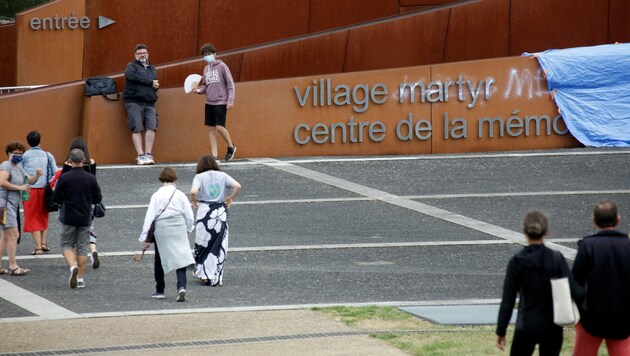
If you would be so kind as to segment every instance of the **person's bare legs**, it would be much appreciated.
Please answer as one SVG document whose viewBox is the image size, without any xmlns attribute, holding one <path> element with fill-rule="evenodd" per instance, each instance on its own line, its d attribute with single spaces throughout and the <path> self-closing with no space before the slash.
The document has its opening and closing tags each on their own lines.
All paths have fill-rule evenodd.
<svg viewBox="0 0 630 356">
<path fill-rule="evenodd" d="M 75 249 L 69 248 L 65 248 L 62 253 L 65 259 L 68 266 L 71 267 L 77 265 L 77 258 Z"/>
<path fill-rule="evenodd" d="M 209 126 L 209 139 L 211 148 L 211 152 L 212 156 L 217 157 L 218 157 L 217 149 L 216 126 Z"/>
<path fill-rule="evenodd" d="M 42 238 L 41 231 L 34 231 L 31 233 L 34 241 L 35 249 L 37 250 L 41 250 L 42 248 Z"/>
<path fill-rule="evenodd" d="M 228 147 L 232 147 L 233 145 L 230 135 L 227 129 L 223 126 L 216 126 L 216 131 L 218 131 L 221 136 L 226 143 Z"/>
<path fill-rule="evenodd" d="M 77 259 L 78 259 L 78 263 L 79 271 L 77 277 L 79 279 L 83 279 L 84 274 L 85 270 L 85 267 L 87 263 L 88 257 L 86 256 L 78 256 Z"/>
<path fill-rule="evenodd" d="M 2 268 L 2 257 L 4 256 L 6 248 L 5 234 L 4 234 L 3 230 L 0 229 L 0 268 Z"/>
<path fill-rule="evenodd" d="M 144 154 L 143 150 L 142 149 L 142 133 L 140 132 L 136 132 L 138 133 L 132 133 L 132 140 L 135 148 L 139 156 Z"/>
<path fill-rule="evenodd" d="M 75 249 L 66 249 L 63 251 L 63 255 L 66 261 L 67 265 L 71 268 L 74 266 L 78 266 L 79 269 L 77 277 L 78 279 L 82 279 L 85 271 L 85 268 L 88 258 L 87 256 L 77 256 Z"/>
<path fill-rule="evenodd" d="M 48 247 L 46 238 L 47 236 L 47 229 L 46 229 L 42 231 L 41 232 L 41 242 L 40 240 L 41 245 L 39 246 L 44 246 Z"/>
<path fill-rule="evenodd" d="M 145 153 L 152 153 L 152 148 L 154 143 L 155 137 L 156 132 L 152 130 L 146 130 L 144 140 L 145 138 Z"/>
<path fill-rule="evenodd" d="M 19 235 L 17 227 L 12 227 L 4 230 L 3 238 L 3 242 L 4 246 L 0 248 L 0 250 L 7 248 L 6 249 L 9 262 L 9 270 L 14 270 L 20 266 L 17 265 L 16 256 L 17 242 Z"/>
</svg>

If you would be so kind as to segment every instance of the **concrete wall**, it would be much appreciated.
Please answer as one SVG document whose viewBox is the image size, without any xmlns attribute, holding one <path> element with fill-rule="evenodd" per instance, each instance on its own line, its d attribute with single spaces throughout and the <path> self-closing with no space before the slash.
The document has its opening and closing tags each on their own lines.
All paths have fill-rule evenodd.
<svg viewBox="0 0 630 356">
<path fill-rule="evenodd" d="M 575 147 L 581 146 L 566 130 L 555 105 L 546 92 L 547 87 L 536 61 L 521 57 L 504 58 L 447 64 L 237 83 L 235 107 L 228 112 L 227 126 L 238 149 L 238 158 L 259 157 L 350 155 L 419 154 L 517 150 Z M 83 134 L 88 140 L 92 154 L 100 164 L 133 163 L 135 155 L 122 101 L 112 102 L 99 97 L 84 98 L 82 81 L 19 94 L 0 96 L 0 123 L 4 129 L 0 133 L 0 144 L 16 139 L 24 141 L 27 132 L 35 128 L 43 133 L 43 146 L 62 160 L 72 137 Z M 184 93 L 182 88 L 159 90 L 157 106 L 159 125 L 153 153 L 158 162 L 194 161 L 200 156 L 209 152 L 207 129 L 203 124 L 204 96 Z M 399 91 L 400 83 L 420 83 L 431 89 L 431 94 L 421 95 L 418 88 L 412 96 L 410 90 Z M 469 92 L 467 81 L 477 90 L 476 101 Z M 366 90 L 371 100 L 364 102 Z M 225 147 L 220 146 L 220 155 L 225 154 Z"/>
</svg>

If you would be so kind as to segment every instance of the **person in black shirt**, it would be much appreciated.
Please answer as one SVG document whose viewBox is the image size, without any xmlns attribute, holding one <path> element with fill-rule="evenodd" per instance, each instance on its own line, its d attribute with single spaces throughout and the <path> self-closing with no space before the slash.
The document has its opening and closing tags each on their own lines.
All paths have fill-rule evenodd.
<svg viewBox="0 0 630 356">
<path fill-rule="evenodd" d="M 100 202 L 102 198 L 101 191 L 94 175 L 87 172 L 83 169 L 84 155 L 83 151 L 79 149 L 73 149 L 70 153 L 69 160 L 72 166 L 70 171 L 60 176 L 55 187 L 53 197 L 54 201 L 60 204 L 59 219 L 61 226 L 61 242 L 62 252 L 67 263 L 70 267 L 70 276 L 69 283 L 71 288 L 81 288 L 85 287 L 83 276 L 89 252 L 89 233 L 92 214 L 92 205 Z"/>
<path fill-rule="evenodd" d="M 497 346 L 500 350 L 504 350 L 506 343 L 505 335 L 514 307 L 517 294 L 520 296 L 514 338 L 510 351 L 510 355 L 526 355 L 531 356 L 538 343 L 540 355 L 559 355 L 563 341 L 563 328 L 553 323 L 553 304 L 550 278 L 558 277 L 558 271 L 562 272 L 562 277 L 569 277 L 572 297 L 577 301 L 581 299 L 582 293 L 573 279 L 565 258 L 558 252 L 547 248 L 543 243 L 548 231 L 548 218 L 544 213 L 535 209 L 526 212 L 523 222 L 523 231 L 527 239 L 528 245 L 510 259 L 505 277 L 502 300 L 499 312 L 496 332 L 497 336 Z"/>
<path fill-rule="evenodd" d="M 576 325 L 574 355 L 578 356 L 587 355 L 597 355 L 601 342 L 605 340 L 608 352 L 611 356 L 622 355 L 630 355 L 630 240 L 628 234 L 617 231 L 620 221 L 620 217 L 616 203 L 609 200 L 603 200 L 596 205 L 593 212 L 593 221 L 599 231 L 582 239 L 578 244 L 578 251 L 573 267 L 573 272 L 576 282 L 586 290 L 586 296 L 581 313 L 581 322 Z"/>
</svg>

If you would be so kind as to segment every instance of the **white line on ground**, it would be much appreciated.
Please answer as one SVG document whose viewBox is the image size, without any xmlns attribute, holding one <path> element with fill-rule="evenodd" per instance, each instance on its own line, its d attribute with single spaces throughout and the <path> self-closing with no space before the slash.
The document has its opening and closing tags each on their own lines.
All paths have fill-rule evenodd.
<svg viewBox="0 0 630 356">
<path fill-rule="evenodd" d="M 275 246 L 230 247 L 229 246 L 228 253 L 259 252 L 297 251 L 302 250 L 319 250 L 342 249 L 376 248 L 389 247 L 395 248 L 398 247 L 417 247 L 440 246 L 465 246 L 492 245 L 511 244 L 513 242 L 500 239 L 494 240 L 477 240 L 455 241 L 435 241 L 413 242 L 392 242 L 370 243 L 338 244 L 297 245 Z M 21 260 L 54 259 L 62 259 L 64 255 L 58 254 L 45 254 L 43 255 L 29 255 L 17 256 L 16 259 Z M 107 252 L 99 251 L 99 256 L 103 257 L 114 256 L 132 256 L 139 255 L 141 251 L 117 251 Z M 552 239 L 545 242 L 548 243 L 551 241 L 566 242 L 573 242 L 579 239 Z M 146 251 L 144 255 L 152 255 L 155 251 Z"/>
<path fill-rule="evenodd" d="M 408 199 L 448 199 L 471 198 L 498 198 L 509 197 L 532 196 L 554 196 L 577 195 L 598 195 L 621 194 L 630 194 L 630 190 L 591 190 L 587 191 L 564 191 L 542 192 L 526 192 L 492 193 L 449 194 L 424 195 L 402 196 L 399 198 Z M 235 205 L 253 205 L 276 204 L 309 203 L 341 202 L 364 201 L 372 201 L 378 199 L 370 197 L 349 197 L 347 198 L 328 198 L 306 199 L 265 200 L 245 201 L 234 202 Z M 140 204 L 136 205 L 108 205 L 106 209 L 144 209 L 148 208 L 148 204 Z"/>
<path fill-rule="evenodd" d="M 15 285 L 3 279 L 0 279 L 0 298 L 1 298 L 22 308 L 36 315 L 40 318 L 46 320 L 77 318 L 83 317 L 81 315 L 68 310 L 37 295 Z M 8 318 L 9 320 L 13 320 L 13 318 Z M 30 320 L 32 317 L 28 317 Z"/>
<path fill-rule="evenodd" d="M 416 212 L 462 226 L 494 236 L 504 239 L 513 243 L 522 244 L 526 243 L 521 233 L 513 231 L 494 225 L 445 210 L 388 193 L 332 176 L 288 163 L 269 158 L 263 158 L 255 160 L 263 164 L 296 175 L 343 189 L 397 206 L 409 209 Z M 549 242 L 546 246 L 559 251 L 568 259 L 574 259 L 576 254 L 576 250 L 557 244 Z"/>
<path fill-rule="evenodd" d="M 582 156 L 605 155 L 619 155 L 630 154 L 630 150 L 618 149 L 619 150 L 583 151 L 582 150 L 572 151 L 567 150 L 548 152 L 505 152 L 474 154 L 441 154 L 419 155 L 401 155 L 389 156 L 367 157 L 328 157 L 306 158 L 289 159 L 282 161 L 287 163 L 294 164 L 320 163 L 327 162 L 353 162 L 386 161 L 421 160 L 467 159 L 490 158 L 540 157 L 563 156 Z M 161 163 L 163 164 L 149 165 L 101 165 L 98 169 L 119 169 L 160 167 L 164 167 L 168 166 L 176 168 L 194 168 L 197 163 Z M 240 159 L 229 162 L 220 162 L 221 165 L 235 166 L 242 165 L 258 165 L 260 159 L 254 158 Z"/>
</svg>

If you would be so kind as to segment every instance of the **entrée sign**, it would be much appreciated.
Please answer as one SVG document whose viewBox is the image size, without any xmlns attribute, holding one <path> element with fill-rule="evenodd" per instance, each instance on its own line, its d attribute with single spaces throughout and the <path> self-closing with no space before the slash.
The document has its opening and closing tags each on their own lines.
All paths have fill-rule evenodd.
<svg viewBox="0 0 630 356">
<path fill-rule="evenodd" d="M 30 28 L 35 31 L 44 30 L 65 30 L 66 28 L 71 30 L 80 29 L 86 30 L 90 28 L 92 22 L 89 17 L 85 16 L 77 17 L 75 11 L 72 11 L 69 17 L 60 17 L 57 13 L 52 17 L 45 17 L 41 18 L 37 17 L 33 17 L 29 22 Z M 115 23 L 115 21 L 103 16 L 98 16 L 98 30 Z"/>
</svg>

